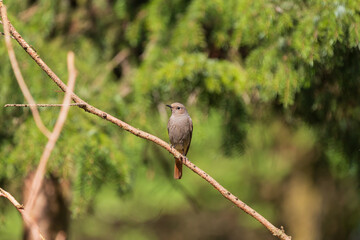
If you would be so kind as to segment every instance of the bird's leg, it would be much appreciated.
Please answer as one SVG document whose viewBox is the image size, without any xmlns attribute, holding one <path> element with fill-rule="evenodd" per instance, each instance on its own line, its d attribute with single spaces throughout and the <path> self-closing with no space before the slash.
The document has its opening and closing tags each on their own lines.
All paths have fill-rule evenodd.
<svg viewBox="0 0 360 240">
<path fill-rule="evenodd" d="M 181 155 L 180 158 L 181 161 L 184 162 L 188 161 L 188 159 L 185 155 Z"/>
</svg>

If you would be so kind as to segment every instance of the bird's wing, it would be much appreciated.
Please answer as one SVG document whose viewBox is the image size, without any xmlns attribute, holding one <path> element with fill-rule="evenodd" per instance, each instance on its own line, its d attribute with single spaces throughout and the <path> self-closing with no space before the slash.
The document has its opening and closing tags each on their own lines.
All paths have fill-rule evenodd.
<svg viewBox="0 0 360 240">
<path fill-rule="evenodd" d="M 168 135 L 169 133 L 169 129 L 170 125 L 169 127 L 170 123 L 170 117 L 167 125 Z"/>
<path fill-rule="evenodd" d="M 185 155 L 186 155 L 189 149 L 191 142 L 192 137 L 193 127 L 192 119 L 189 117 L 190 131 L 190 137 L 188 145 L 186 150 L 185 151 Z"/>
</svg>

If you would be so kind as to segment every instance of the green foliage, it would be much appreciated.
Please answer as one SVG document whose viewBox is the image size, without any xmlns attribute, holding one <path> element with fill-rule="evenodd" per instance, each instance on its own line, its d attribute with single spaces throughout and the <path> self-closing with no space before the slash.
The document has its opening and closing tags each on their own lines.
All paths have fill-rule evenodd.
<svg viewBox="0 0 360 240">
<path fill-rule="evenodd" d="M 203 54 L 185 54 L 179 56 L 172 61 L 163 64 L 154 74 L 154 84 L 162 88 L 161 89 L 164 93 L 166 98 L 169 98 L 174 93 L 174 89 L 180 89 L 190 93 L 193 88 L 201 88 L 208 94 L 218 94 L 229 91 L 235 94 L 239 94 L 243 92 L 245 87 L 245 72 L 237 65 L 220 60 L 209 59 Z M 169 90 L 173 92 L 169 94 Z"/>
<path fill-rule="evenodd" d="M 164 105 L 178 100 L 186 105 L 194 122 L 194 133 L 189 158 L 241 197 L 276 222 L 287 222 L 284 218 L 288 201 L 286 187 L 299 187 L 290 185 L 293 178 L 305 178 L 312 183 L 313 190 L 327 201 L 323 210 L 324 214 L 313 219 L 347 219 L 343 226 L 336 223 L 339 231 L 332 230 L 331 221 L 321 222 L 329 239 L 346 238 L 355 227 L 358 214 L 351 215 L 358 206 L 359 195 L 357 189 L 360 177 L 359 157 L 360 119 L 359 101 L 360 21 L 360 5 L 357 0 L 341 1 L 322 1 L 176 0 L 172 1 L 160 0 L 140 1 L 118 0 L 103 3 L 92 1 L 52 1 L 36 0 L 30 7 L 19 1 L 4 2 L 8 7 L 9 17 L 16 28 L 60 78 L 67 82 L 66 51 L 75 51 L 78 74 L 75 91 L 82 99 L 139 128 L 167 140 L 166 126 L 167 114 Z M 63 131 L 46 169 L 61 179 L 69 180 L 72 187 L 72 212 L 75 217 L 94 206 L 94 219 L 112 217 L 113 221 L 136 222 L 126 226 L 121 237 L 156 238 L 151 228 L 143 226 L 159 216 L 177 214 L 180 219 L 187 219 L 177 210 L 183 206 L 187 212 L 199 205 L 216 215 L 228 207 L 215 191 L 211 192 L 201 179 L 187 172 L 180 183 L 171 181 L 172 157 L 152 144 L 137 138 L 98 118 L 72 107 Z M 17 189 L 28 172 L 35 169 L 47 140 L 38 130 L 28 109 L 1 108 L 0 113 L 0 181 Z M 59 90 L 17 44 L 13 42 L 22 72 L 33 96 L 40 103 L 60 103 L 63 97 Z M 16 82 L 8 60 L 5 46 L 0 44 L 0 104 L 25 102 Z M 40 109 L 43 122 L 51 129 L 58 115 L 58 109 Z M 336 198 L 322 196 L 328 192 L 336 196 L 351 194 L 351 198 L 342 199 L 340 208 Z M 256 226 L 245 217 L 235 216 L 241 220 L 240 226 Z M 119 62 L 113 57 L 124 49 L 129 55 Z M 327 211 L 326 206 L 344 209 L 343 213 Z M 346 191 L 327 185 L 348 185 Z M 134 225 L 142 223 L 142 231 L 134 231 Z M 98 229 L 92 217 L 88 225 Z M 115 188 L 120 198 L 114 196 Z M 111 227 L 106 226 L 106 231 L 111 232 Z M 230 237 L 219 234 L 220 238 Z"/>
</svg>

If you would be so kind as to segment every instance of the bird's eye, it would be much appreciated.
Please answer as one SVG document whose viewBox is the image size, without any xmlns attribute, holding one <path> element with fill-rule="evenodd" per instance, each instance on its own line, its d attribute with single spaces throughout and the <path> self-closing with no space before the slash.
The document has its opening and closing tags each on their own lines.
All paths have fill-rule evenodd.
<svg viewBox="0 0 360 240">
<path fill-rule="evenodd" d="M 182 107 L 177 107 L 177 110 L 180 110 L 181 108 Z"/>
</svg>

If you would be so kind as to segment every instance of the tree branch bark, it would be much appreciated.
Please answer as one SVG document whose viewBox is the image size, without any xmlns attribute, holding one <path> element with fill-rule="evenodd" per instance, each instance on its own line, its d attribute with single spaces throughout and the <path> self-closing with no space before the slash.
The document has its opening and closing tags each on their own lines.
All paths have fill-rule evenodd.
<svg viewBox="0 0 360 240">
<path fill-rule="evenodd" d="M 39 228 L 32 217 L 25 211 L 24 206 L 17 201 L 11 194 L 4 190 L 5 189 L 0 188 L 0 197 L 4 197 L 8 199 L 16 208 L 22 216 L 23 219 L 25 223 L 31 230 L 31 232 L 33 239 L 38 239 L 45 240 L 45 239 L 41 233 Z"/>
<path fill-rule="evenodd" d="M 105 112 L 87 103 L 75 94 L 71 92 L 71 97 L 74 102 L 84 104 L 79 107 L 90 113 L 113 123 L 123 129 L 141 138 L 151 141 L 167 150 L 170 153 L 176 158 L 182 161 L 182 163 L 208 182 L 226 198 L 249 215 L 253 217 L 266 227 L 273 235 L 283 240 L 289 240 L 292 238 L 284 233 L 283 227 L 280 229 L 276 227 L 265 218 L 243 202 L 226 189 L 204 171 L 199 168 L 188 159 L 182 155 L 176 150 L 170 147 L 168 143 L 151 134 L 138 129 Z M 39 66 L 59 87 L 62 91 L 67 92 L 67 87 L 61 80 L 46 64 L 35 51 L 21 36 L 9 21 L 9 28 L 12 35 L 20 45 L 33 59 Z"/>
</svg>

